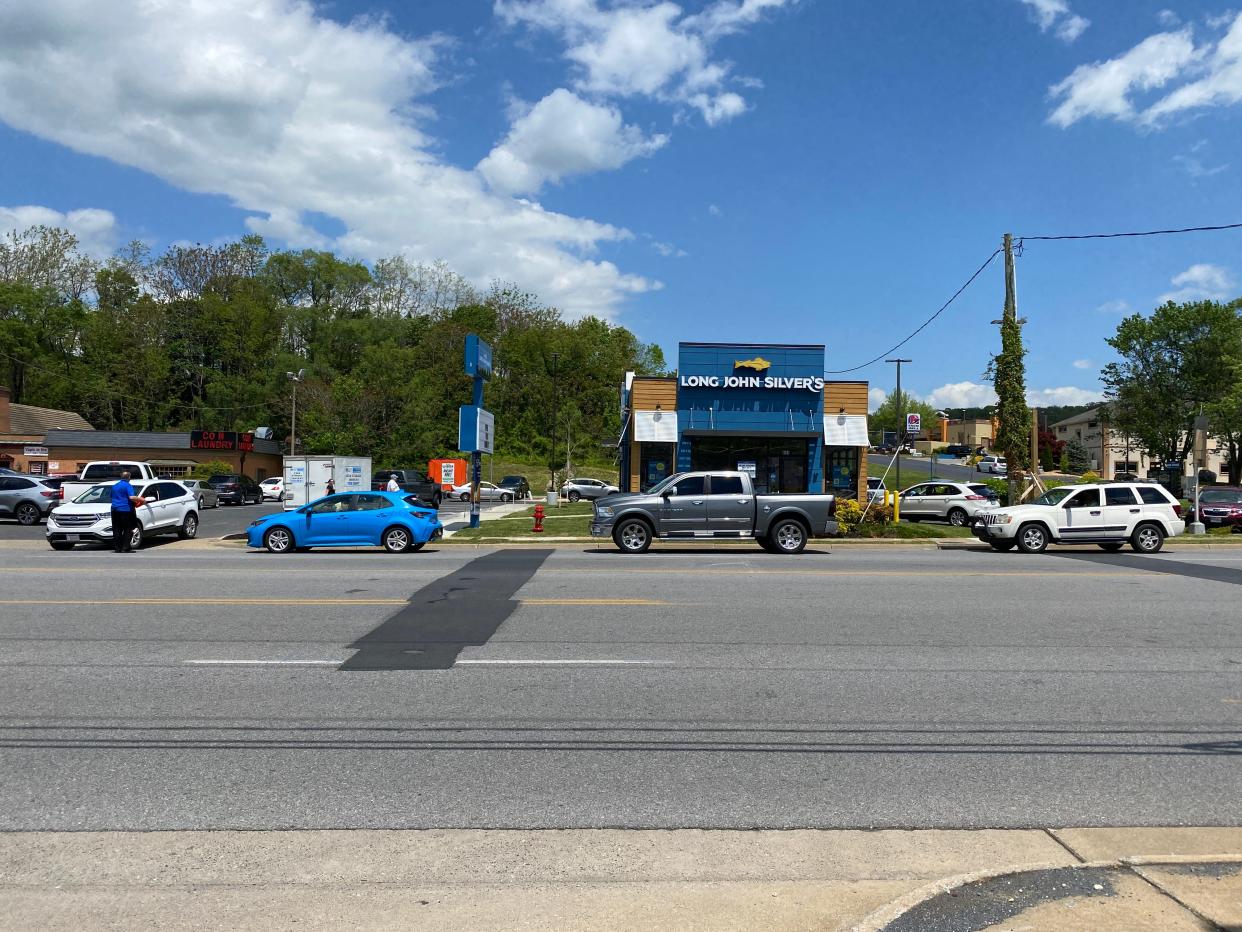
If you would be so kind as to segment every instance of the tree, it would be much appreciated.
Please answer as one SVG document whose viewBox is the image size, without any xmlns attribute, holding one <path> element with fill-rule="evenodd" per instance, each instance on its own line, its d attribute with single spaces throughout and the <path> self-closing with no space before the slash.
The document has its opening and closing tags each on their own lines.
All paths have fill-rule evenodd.
<svg viewBox="0 0 1242 932">
<path fill-rule="evenodd" d="M 1242 301 L 1226 304 L 1206 301 L 1179 304 L 1169 301 L 1148 317 L 1136 314 L 1124 319 L 1108 342 L 1122 358 L 1105 366 L 1100 377 L 1106 388 L 1110 425 L 1135 439 L 1150 457 L 1167 461 L 1186 460 L 1194 442 L 1194 417 L 1215 410 L 1227 432 L 1236 421 L 1230 417 L 1229 400 L 1238 390 L 1240 361 L 1242 357 L 1242 326 L 1238 314 Z"/>
<path fill-rule="evenodd" d="M 1077 438 L 1073 438 L 1068 441 L 1065 450 L 1065 461 L 1069 472 L 1080 474 L 1091 467 L 1090 454 L 1086 447 Z"/>
<path fill-rule="evenodd" d="M 881 405 L 870 416 L 870 429 L 875 432 L 885 431 L 896 432 L 905 432 L 905 415 L 909 413 L 918 413 L 926 430 L 939 420 L 934 407 L 913 397 L 908 393 L 903 391 L 900 397 L 894 392 L 889 394 Z"/>
</svg>

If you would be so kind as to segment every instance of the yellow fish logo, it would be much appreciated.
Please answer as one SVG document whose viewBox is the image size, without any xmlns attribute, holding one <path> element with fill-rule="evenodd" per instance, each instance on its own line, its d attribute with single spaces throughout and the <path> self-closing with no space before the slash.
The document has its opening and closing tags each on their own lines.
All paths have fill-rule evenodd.
<svg viewBox="0 0 1242 932">
<path fill-rule="evenodd" d="M 771 364 L 770 362 L 759 357 L 747 360 L 735 361 L 735 369 L 740 368 L 747 368 L 755 371 L 761 373 L 770 368 Z"/>
</svg>

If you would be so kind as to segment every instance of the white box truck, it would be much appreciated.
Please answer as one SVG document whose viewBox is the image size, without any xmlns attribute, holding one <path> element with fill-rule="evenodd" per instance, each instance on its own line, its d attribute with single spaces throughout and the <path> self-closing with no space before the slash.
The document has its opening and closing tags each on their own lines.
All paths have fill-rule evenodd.
<svg viewBox="0 0 1242 932">
<path fill-rule="evenodd" d="M 337 493 L 370 491 L 372 461 L 370 457 L 324 455 L 320 456 L 285 456 L 283 462 L 285 496 L 283 504 L 285 510 L 292 510 L 323 497 L 327 492 L 328 479 L 332 479 Z"/>
</svg>

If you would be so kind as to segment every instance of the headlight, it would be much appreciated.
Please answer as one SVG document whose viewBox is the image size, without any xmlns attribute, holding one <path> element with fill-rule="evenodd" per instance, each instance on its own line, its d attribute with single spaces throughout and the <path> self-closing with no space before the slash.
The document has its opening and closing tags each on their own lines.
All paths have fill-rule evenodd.
<svg viewBox="0 0 1242 932">
<path fill-rule="evenodd" d="M 263 523 L 262 519 L 257 519 L 252 521 L 249 527 L 254 527 L 258 526 Z"/>
<path fill-rule="evenodd" d="M 612 517 L 614 514 L 614 509 L 610 506 L 602 505 L 600 506 L 596 506 L 596 512 L 599 517 Z"/>
<path fill-rule="evenodd" d="M 1012 515 L 1001 515 L 995 517 L 994 524 L 1010 524 L 1014 520 Z"/>
</svg>

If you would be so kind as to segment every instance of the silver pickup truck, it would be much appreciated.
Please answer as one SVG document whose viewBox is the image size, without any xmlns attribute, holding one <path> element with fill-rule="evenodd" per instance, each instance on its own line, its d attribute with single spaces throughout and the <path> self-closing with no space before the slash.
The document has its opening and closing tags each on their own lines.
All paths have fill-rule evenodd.
<svg viewBox="0 0 1242 932">
<path fill-rule="evenodd" d="M 752 538 L 771 553 L 800 554 L 811 537 L 824 537 L 838 532 L 833 494 L 793 494 L 755 495 L 750 477 L 744 472 L 684 472 L 669 477 L 647 492 L 638 494 L 613 494 L 595 501 L 591 533 L 593 537 L 611 537 L 621 551 L 638 554 L 646 551 L 654 539 L 713 539 Z"/>
</svg>

